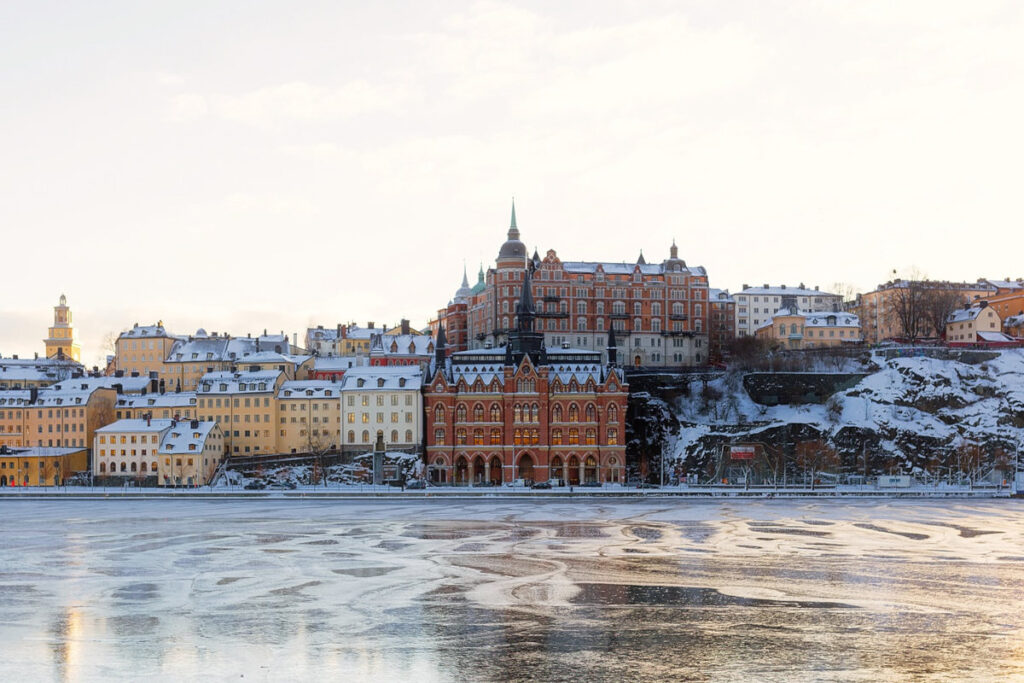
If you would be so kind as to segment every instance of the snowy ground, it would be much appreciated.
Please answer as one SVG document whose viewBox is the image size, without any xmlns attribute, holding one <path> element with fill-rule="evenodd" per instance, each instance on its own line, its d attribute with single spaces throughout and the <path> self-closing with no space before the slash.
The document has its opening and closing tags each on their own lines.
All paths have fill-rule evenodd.
<svg viewBox="0 0 1024 683">
<path fill-rule="evenodd" d="M 991 680 L 1024 677 L 1024 615 L 1019 607 L 1024 580 L 1024 508 L 1019 501 L 608 501 L 462 500 L 431 504 L 412 501 L 78 501 L 0 500 L 0 680 L 200 679 L 213 680 L 666 680 L 682 678 L 729 680 Z"/>
</svg>

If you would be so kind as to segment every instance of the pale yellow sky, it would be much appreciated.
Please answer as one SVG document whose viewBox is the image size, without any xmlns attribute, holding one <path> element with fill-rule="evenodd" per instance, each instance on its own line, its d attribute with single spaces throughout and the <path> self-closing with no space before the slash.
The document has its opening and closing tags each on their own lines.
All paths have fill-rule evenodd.
<svg viewBox="0 0 1024 683">
<path fill-rule="evenodd" d="M 664 258 L 674 237 L 686 262 L 707 267 L 714 287 L 784 282 L 871 288 L 895 270 L 915 267 L 934 278 L 1022 277 L 1019 258 L 1024 147 L 1024 18 L 1017 2 L 749 2 L 214 3 L 5 3 L 0 9 L 0 170 L 5 286 L 0 294 L 0 354 L 40 352 L 54 302 L 67 293 L 90 365 L 99 358 L 105 333 L 161 319 L 173 330 L 302 331 L 307 324 L 408 318 L 421 325 L 455 292 L 463 266 L 490 265 L 503 239 L 513 193 L 524 242 L 568 259 L 625 260 Z"/>
</svg>

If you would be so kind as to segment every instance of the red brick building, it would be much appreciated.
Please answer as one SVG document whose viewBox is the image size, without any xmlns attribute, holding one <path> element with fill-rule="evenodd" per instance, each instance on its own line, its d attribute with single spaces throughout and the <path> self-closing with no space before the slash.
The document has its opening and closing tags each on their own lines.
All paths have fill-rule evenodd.
<svg viewBox="0 0 1024 683">
<path fill-rule="evenodd" d="M 548 346 L 558 347 L 564 344 L 605 354 L 605 337 L 609 327 L 615 328 L 621 363 L 636 366 L 672 367 L 705 365 L 709 359 L 709 305 L 707 272 L 701 267 L 687 267 L 673 242 L 669 258 L 658 264 L 647 263 L 642 254 L 635 262 L 605 262 L 563 261 L 550 249 L 542 260 L 536 252 L 529 258 L 518 231 L 514 205 L 506 242 L 500 248 L 495 267 L 488 270 L 476 287 L 470 288 L 466 278 L 448 306 L 440 311 L 432 326 L 444 325 L 452 348 L 457 351 L 503 345 L 517 325 L 515 308 L 528 263 L 534 270 L 531 280 L 532 296 L 537 303 L 536 330 Z"/>
<path fill-rule="evenodd" d="M 536 314 L 530 290 L 530 271 L 525 269 L 521 300 L 516 308 L 518 328 L 510 333 L 507 346 L 455 352 L 446 358 L 443 328 L 439 329 L 435 377 L 424 389 L 426 460 L 429 479 L 437 483 L 472 484 L 499 484 L 522 480 L 533 482 L 560 479 L 568 483 L 593 482 L 625 482 L 625 426 L 628 390 L 621 370 L 615 366 L 614 334 L 610 334 L 610 363 L 603 363 L 600 350 L 544 346 L 544 335 L 532 329 Z"/>
</svg>

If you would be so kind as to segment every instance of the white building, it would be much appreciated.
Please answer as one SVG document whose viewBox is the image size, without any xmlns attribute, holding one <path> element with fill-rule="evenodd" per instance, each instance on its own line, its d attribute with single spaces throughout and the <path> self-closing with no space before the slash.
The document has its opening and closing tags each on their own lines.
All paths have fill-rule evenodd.
<svg viewBox="0 0 1024 683">
<path fill-rule="evenodd" d="M 160 442 L 171 428 L 173 420 L 167 419 L 122 419 L 95 430 L 94 442 L 93 475 L 102 478 L 113 476 L 132 478 L 143 478 L 157 475 L 158 467 Z"/>
<path fill-rule="evenodd" d="M 378 434 L 382 434 L 389 451 L 418 452 L 422 441 L 422 372 L 415 366 L 399 367 L 366 367 L 348 369 L 341 383 L 342 405 L 342 449 L 347 452 L 364 452 L 371 449 Z"/>
<path fill-rule="evenodd" d="M 784 285 L 773 287 L 766 284 L 762 287 L 751 287 L 744 284 L 741 292 L 732 294 L 735 301 L 735 336 L 752 336 L 758 328 L 771 321 L 773 315 L 783 308 L 790 309 L 794 308 L 808 312 L 830 312 L 841 311 L 843 302 L 841 295 L 821 291 L 816 287 L 812 289 L 805 288 L 803 284 L 797 287 L 788 287 Z"/>
</svg>

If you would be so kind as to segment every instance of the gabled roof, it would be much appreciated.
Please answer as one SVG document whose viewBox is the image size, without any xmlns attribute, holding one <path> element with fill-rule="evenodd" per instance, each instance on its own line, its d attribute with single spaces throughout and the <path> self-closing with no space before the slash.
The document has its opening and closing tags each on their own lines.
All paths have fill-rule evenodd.
<svg viewBox="0 0 1024 683">
<path fill-rule="evenodd" d="M 183 420 L 170 427 L 160 442 L 158 450 L 162 453 L 202 452 L 208 439 L 213 435 L 219 435 L 220 429 L 215 421 L 195 421 Z"/>
</svg>

